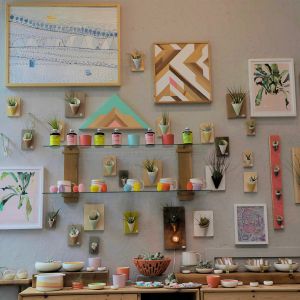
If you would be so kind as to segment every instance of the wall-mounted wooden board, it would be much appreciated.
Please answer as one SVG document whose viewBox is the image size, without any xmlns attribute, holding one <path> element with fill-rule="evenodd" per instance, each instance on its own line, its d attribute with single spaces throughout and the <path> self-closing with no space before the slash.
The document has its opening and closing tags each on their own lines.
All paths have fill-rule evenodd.
<svg viewBox="0 0 300 300">
<path fill-rule="evenodd" d="M 214 236 L 213 211 L 195 211 L 193 212 L 194 220 L 194 237 L 210 237 Z M 207 227 L 201 226 L 199 225 L 199 221 L 201 221 L 201 218 L 205 218 L 209 219 L 209 224 Z"/>
<path fill-rule="evenodd" d="M 279 135 L 270 135 L 269 140 L 270 162 L 271 187 L 271 191 L 273 208 L 273 225 L 274 229 L 283 229 L 285 221 L 284 218 L 284 210 L 282 186 L 282 178 L 281 155 L 281 143 Z M 280 168 L 280 172 L 276 175 L 274 169 L 276 166 Z M 277 192 L 280 192 L 280 196 L 278 196 Z"/>
<path fill-rule="evenodd" d="M 148 174 L 146 169 L 144 167 L 143 170 L 143 176 L 144 186 L 147 187 L 151 187 L 156 186 L 160 179 L 163 175 L 163 165 L 161 160 L 154 160 L 155 166 L 157 167 L 157 171 L 156 176 L 153 182 L 151 182 L 151 180 Z"/>
<path fill-rule="evenodd" d="M 216 188 L 212 179 L 212 175 L 211 168 L 209 166 L 205 166 L 205 173 L 206 185 L 206 189 L 212 191 L 225 191 L 225 174 L 224 172 L 223 177 L 218 187 L 219 188 Z"/>
<path fill-rule="evenodd" d="M 67 231 L 68 237 L 68 245 L 71 247 L 81 246 L 82 240 L 82 225 L 78 224 L 73 224 L 68 226 L 68 233 Z M 79 232 L 78 237 L 76 239 L 73 237 L 71 237 L 69 233 L 72 227 L 76 227 L 76 228 Z"/>
<path fill-rule="evenodd" d="M 125 211 L 123 215 L 123 225 L 124 233 L 127 234 L 137 234 L 139 231 L 138 221 L 139 215 L 137 211 Z M 133 217 L 135 218 L 135 222 L 131 224 L 130 225 L 127 221 L 128 217 Z"/>
<path fill-rule="evenodd" d="M 30 130 L 32 134 L 32 139 L 29 141 L 24 141 L 23 138 L 24 134 L 29 131 L 25 129 L 23 129 L 21 135 L 21 149 L 25 151 L 27 151 L 34 150 L 35 146 L 35 134 L 34 130 Z"/>
<path fill-rule="evenodd" d="M 244 172 L 244 192 L 247 193 L 255 193 L 257 192 L 258 184 L 258 179 L 257 172 Z M 257 179 L 252 181 L 251 178 L 255 179 Z"/>
<path fill-rule="evenodd" d="M 117 175 L 117 157 L 113 155 L 108 155 L 110 156 L 105 156 L 102 161 L 103 175 L 106 177 L 112 177 Z"/>
<path fill-rule="evenodd" d="M 99 253 L 100 243 L 100 238 L 95 236 L 90 236 L 89 239 L 89 252 L 90 254 L 94 254 L 95 255 Z"/>
<path fill-rule="evenodd" d="M 229 142 L 229 137 L 216 137 L 215 139 L 215 143 L 216 155 L 219 156 L 229 156 L 230 143 Z"/>
<path fill-rule="evenodd" d="M 243 166 L 245 168 L 252 168 L 254 164 L 254 154 L 252 150 L 246 149 L 248 150 L 244 150 L 242 154 Z"/>
<path fill-rule="evenodd" d="M 7 108 L 6 109 L 6 113 L 8 117 L 20 117 L 21 115 L 21 111 L 22 101 L 20 97 L 14 97 L 17 103 L 17 107 L 16 107 L 14 112 L 13 113 L 9 107 L 8 106 L 6 101 L 6 104 Z"/>
<path fill-rule="evenodd" d="M 80 101 L 80 105 L 77 112 L 76 113 L 72 112 L 71 108 L 68 102 L 66 100 L 65 103 L 65 117 L 68 118 L 84 118 L 85 114 L 86 100 L 86 94 L 83 92 L 66 92 L 65 96 L 68 97 L 68 96 L 72 96 L 78 98 Z"/>
<path fill-rule="evenodd" d="M 104 212 L 104 204 L 93 203 L 89 203 L 84 205 L 84 230 L 87 231 L 104 230 L 105 217 Z M 98 212 L 99 216 L 98 221 L 95 228 L 93 229 L 91 222 L 89 219 L 89 215 L 90 215 L 94 212 Z"/>
<path fill-rule="evenodd" d="M 200 140 L 201 144 L 210 144 L 214 143 L 215 136 L 214 135 L 214 124 L 211 122 L 207 122 L 205 123 L 201 123 L 200 126 Z"/>
<path fill-rule="evenodd" d="M 292 148 L 292 162 L 293 174 L 294 192 L 294 199 L 295 203 L 300 204 L 300 148 Z"/>
</svg>

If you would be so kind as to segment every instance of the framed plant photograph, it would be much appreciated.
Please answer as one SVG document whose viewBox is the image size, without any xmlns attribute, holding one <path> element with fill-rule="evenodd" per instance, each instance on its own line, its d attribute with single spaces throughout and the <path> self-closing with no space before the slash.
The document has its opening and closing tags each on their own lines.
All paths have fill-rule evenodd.
<svg viewBox="0 0 300 300">
<path fill-rule="evenodd" d="M 252 117 L 289 117 L 296 116 L 296 100 L 295 87 L 294 64 L 294 60 L 289 58 L 287 59 L 249 59 L 248 63 L 249 81 L 250 107 Z"/>
<path fill-rule="evenodd" d="M 6 38 L 7 51 L 6 64 L 6 85 L 11 87 L 18 86 L 120 86 L 120 4 L 108 4 L 60 3 L 55 3 L 22 3 L 7 5 L 6 22 L 7 31 Z"/>
<path fill-rule="evenodd" d="M 43 216 L 43 167 L 29 167 L 27 168 L 0 168 L 0 229 L 37 229 L 42 228 Z"/>
<path fill-rule="evenodd" d="M 160 43 L 154 45 L 154 74 L 155 96 L 155 104 L 181 104 L 204 103 L 210 103 L 212 100 L 211 67 L 210 45 L 206 42 L 201 42 L 197 43 Z"/>
<path fill-rule="evenodd" d="M 242 245 L 253 245 L 268 244 L 268 234 L 267 211 L 266 204 L 235 204 L 234 207 L 235 233 L 235 244 Z"/>
</svg>

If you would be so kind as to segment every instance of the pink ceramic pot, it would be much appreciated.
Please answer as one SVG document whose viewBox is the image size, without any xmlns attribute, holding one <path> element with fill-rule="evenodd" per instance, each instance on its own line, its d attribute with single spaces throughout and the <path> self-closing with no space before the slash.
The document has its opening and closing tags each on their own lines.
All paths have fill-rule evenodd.
<svg viewBox="0 0 300 300">
<path fill-rule="evenodd" d="M 212 288 L 217 288 L 219 286 L 220 282 L 220 276 L 216 275 L 207 275 L 206 278 L 208 286 Z"/>
<path fill-rule="evenodd" d="M 97 268 L 101 266 L 101 258 L 99 257 L 91 257 L 87 259 L 89 260 L 88 261 L 89 267 L 93 267 L 96 271 L 97 269 Z"/>
<path fill-rule="evenodd" d="M 162 137 L 162 144 L 169 145 L 173 145 L 174 143 L 174 134 L 170 133 L 166 133 L 168 134 L 163 134 Z"/>
<path fill-rule="evenodd" d="M 90 146 L 92 141 L 92 136 L 87 134 L 82 134 L 84 135 L 80 135 L 79 139 L 80 143 L 80 145 L 85 146 Z"/>
<path fill-rule="evenodd" d="M 126 281 L 130 280 L 129 279 L 130 269 L 130 267 L 117 267 L 116 272 L 118 274 L 125 274 L 126 276 Z"/>
<path fill-rule="evenodd" d="M 126 285 L 126 274 L 114 274 L 113 276 L 112 274 L 113 280 L 113 285 L 116 285 L 120 288 L 124 288 Z"/>
</svg>

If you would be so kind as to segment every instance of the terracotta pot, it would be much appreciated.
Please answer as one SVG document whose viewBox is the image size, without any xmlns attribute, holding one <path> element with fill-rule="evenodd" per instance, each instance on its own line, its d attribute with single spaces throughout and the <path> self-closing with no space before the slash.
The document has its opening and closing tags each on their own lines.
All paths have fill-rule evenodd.
<svg viewBox="0 0 300 300">
<path fill-rule="evenodd" d="M 126 276 L 126 280 L 129 280 L 130 268 L 131 267 L 117 267 L 116 271 L 118 271 L 115 273 L 120 274 L 125 274 Z"/>
<path fill-rule="evenodd" d="M 210 275 L 206 276 L 207 283 L 209 287 L 213 288 L 217 288 L 219 286 L 220 282 L 220 276 L 216 275 Z"/>
<path fill-rule="evenodd" d="M 80 143 L 80 145 L 85 146 L 90 146 L 92 141 L 92 136 L 87 134 L 82 134 L 84 135 L 80 135 L 79 139 Z"/>
<path fill-rule="evenodd" d="M 174 143 L 174 134 L 168 133 L 167 134 L 163 134 L 162 137 L 162 144 L 167 145 L 173 145 Z"/>
</svg>

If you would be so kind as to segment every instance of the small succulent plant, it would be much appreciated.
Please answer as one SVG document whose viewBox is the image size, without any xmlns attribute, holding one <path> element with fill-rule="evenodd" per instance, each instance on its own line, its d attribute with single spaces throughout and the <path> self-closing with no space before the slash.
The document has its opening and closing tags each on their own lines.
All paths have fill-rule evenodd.
<svg viewBox="0 0 300 300">
<path fill-rule="evenodd" d="M 250 184 L 251 183 L 253 184 L 257 182 L 257 176 L 250 176 L 248 180 Z"/>
<path fill-rule="evenodd" d="M 139 59 L 143 56 L 142 55 L 139 51 L 136 50 L 132 52 L 131 55 L 132 59 Z"/>
<path fill-rule="evenodd" d="M 23 140 L 31 140 L 33 136 L 32 130 L 26 130 L 23 135 Z"/>
<path fill-rule="evenodd" d="M 66 96 L 65 99 L 65 101 L 69 103 L 70 104 L 75 105 L 80 104 L 80 99 L 76 98 L 78 97 L 70 96 Z"/>
<path fill-rule="evenodd" d="M 9 97 L 8 96 L 7 102 L 8 106 L 13 107 L 17 105 L 17 98 L 13 96 Z"/>
<path fill-rule="evenodd" d="M 213 266 L 211 262 L 210 261 L 206 261 L 200 260 L 197 267 L 201 268 L 202 269 L 209 269 L 213 268 Z"/>
<path fill-rule="evenodd" d="M 75 227 L 77 226 L 72 226 L 69 232 L 69 236 L 72 237 L 77 237 L 78 236 L 80 232 L 78 228 Z"/>
</svg>

